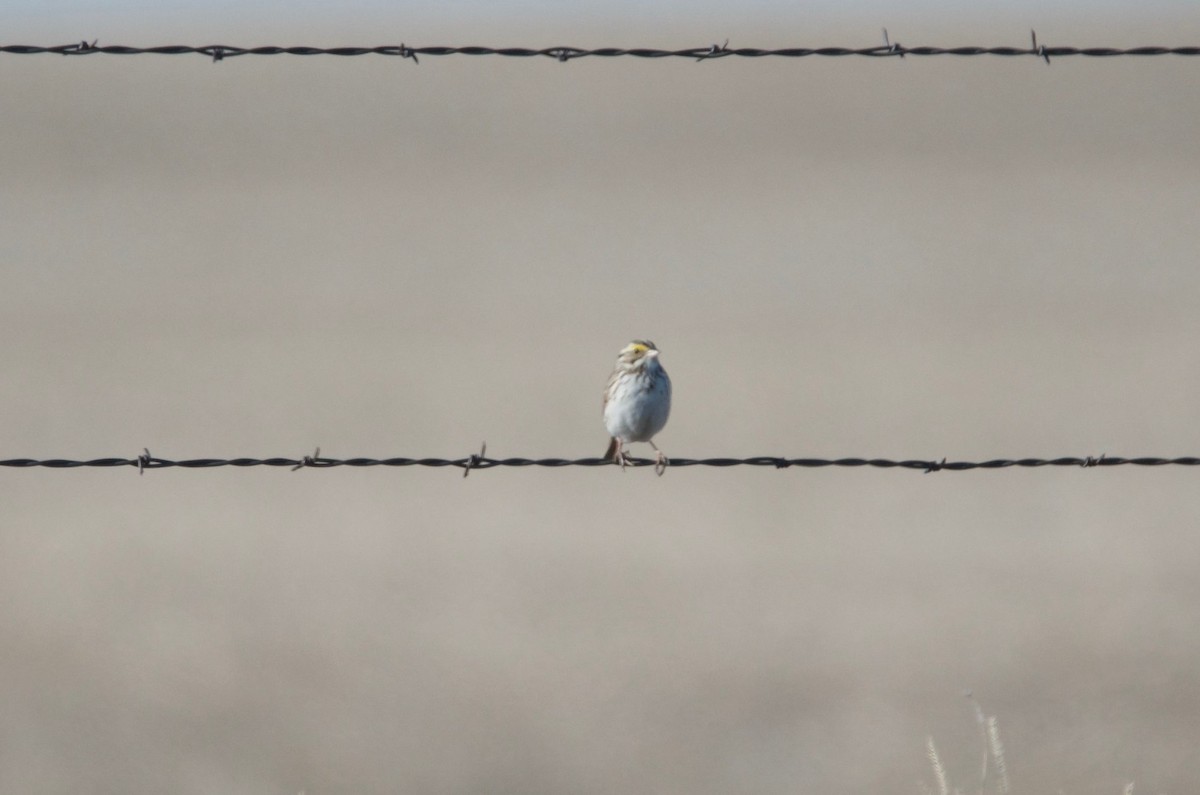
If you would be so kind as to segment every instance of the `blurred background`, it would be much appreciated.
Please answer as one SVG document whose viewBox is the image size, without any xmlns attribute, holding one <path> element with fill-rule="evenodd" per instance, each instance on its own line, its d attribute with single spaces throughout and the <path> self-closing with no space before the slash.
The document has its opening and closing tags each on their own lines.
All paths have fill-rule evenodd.
<svg viewBox="0 0 1200 795">
<path fill-rule="evenodd" d="M 1200 58 L 848 58 L 687 60 L 265 57 L 0 55 L 0 334 L 0 458 L 304 456 L 467 456 L 587 457 L 604 452 L 599 395 L 618 350 L 632 337 L 654 338 L 676 386 L 673 416 L 658 442 L 668 455 L 942 458 L 1200 454 L 1196 234 Z M 968 689 L 1000 726 L 1013 792 L 1196 792 L 1200 699 L 1200 490 L 1190 468 L 918 472 L 890 470 L 644 469 L 408 469 L 2 470 L 0 478 L 0 792 L 724 793 L 937 791 L 924 746 L 932 735 L 953 785 L 977 791 L 982 746 Z M 888 33 L 904 45 L 1028 45 L 1124 46 L 1200 44 L 1200 16 L 1191 2 L 1014 4 L 528 3 L 2 3 L 5 43 L 561 46 L 875 46 Z"/>
</svg>

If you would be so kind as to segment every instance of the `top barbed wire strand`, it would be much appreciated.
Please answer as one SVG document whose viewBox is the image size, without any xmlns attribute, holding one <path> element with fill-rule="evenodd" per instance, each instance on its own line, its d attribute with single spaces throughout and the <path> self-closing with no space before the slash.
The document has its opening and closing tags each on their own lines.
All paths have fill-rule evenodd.
<svg viewBox="0 0 1200 795">
<path fill-rule="evenodd" d="M 565 459 L 561 458 L 488 458 L 485 446 L 480 453 L 456 459 L 395 457 L 382 459 L 361 457 L 341 459 L 320 456 L 319 448 L 314 455 L 297 458 L 208 458 L 173 460 L 154 456 L 147 450 L 133 458 L 110 457 L 86 460 L 14 458 L 0 461 L 0 467 L 25 468 L 134 467 L 141 473 L 148 469 L 174 468 L 257 467 L 317 468 L 386 466 L 453 467 L 463 469 L 465 477 L 472 470 L 500 467 L 556 467 L 579 466 L 591 467 L 615 465 L 611 460 L 604 458 Z M 914 470 L 928 473 L 942 471 L 989 470 L 1009 468 L 1070 467 L 1089 468 L 1123 466 L 1200 466 L 1200 457 L 1143 457 L 1129 458 L 1101 455 L 1080 457 L 997 459 L 976 461 L 864 458 L 851 457 L 834 459 L 763 456 L 744 458 L 670 459 L 668 468 L 699 466 L 719 467 L 752 466 L 776 468 L 864 467 Z M 654 459 L 637 458 L 629 460 L 632 467 L 655 466 Z"/>
<path fill-rule="evenodd" d="M 993 46 L 909 47 L 891 41 L 884 30 L 884 44 L 865 48 L 835 47 L 766 49 L 751 47 L 729 47 L 727 43 L 673 50 L 650 48 L 628 48 L 606 47 L 589 49 L 570 46 L 539 48 L 471 46 L 433 46 L 411 47 L 404 44 L 367 47 L 258 46 L 249 48 L 230 45 L 168 45 L 145 47 L 117 45 L 99 45 L 97 40 L 52 46 L 26 45 L 0 45 L 0 52 L 25 55 L 39 54 L 80 55 L 199 54 L 217 61 L 244 55 L 320 55 L 349 56 L 380 55 L 411 59 L 419 63 L 419 56 L 471 55 L 475 56 L 540 57 L 563 61 L 587 57 L 685 58 L 700 61 L 731 57 L 759 58 L 768 57 L 800 58 L 813 56 L 824 57 L 860 56 L 873 58 L 915 56 L 1033 56 L 1049 62 L 1050 58 L 1072 56 L 1100 57 L 1173 55 L 1200 56 L 1200 46 L 1139 46 L 1130 48 L 1049 46 L 1038 44 L 1036 34 L 1031 32 L 1031 47 Z"/>
</svg>

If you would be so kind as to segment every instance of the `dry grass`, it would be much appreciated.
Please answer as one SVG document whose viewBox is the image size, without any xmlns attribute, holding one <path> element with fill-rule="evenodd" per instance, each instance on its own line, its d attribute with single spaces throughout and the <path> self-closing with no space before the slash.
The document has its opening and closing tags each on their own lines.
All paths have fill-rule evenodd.
<svg viewBox="0 0 1200 795">
<path fill-rule="evenodd" d="M 955 786 L 937 750 L 933 736 L 926 739 L 926 754 L 932 773 L 934 784 L 932 788 L 925 782 L 918 782 L 918 789 L 924 795 L 964 795 L 968 793 L 1007 795 L 1011 791 L 1003 744 L 1000 737 L 997 716 L 986 716 L 980 705 L 972 695 L 968 694 L 982 730 L 982 741 L 981 745 L 982 761 L 976 786 Z M 1128 781 L 1122 789 L 1123 795 L 1134 795 L 1134 781 Z"/>
</svg>

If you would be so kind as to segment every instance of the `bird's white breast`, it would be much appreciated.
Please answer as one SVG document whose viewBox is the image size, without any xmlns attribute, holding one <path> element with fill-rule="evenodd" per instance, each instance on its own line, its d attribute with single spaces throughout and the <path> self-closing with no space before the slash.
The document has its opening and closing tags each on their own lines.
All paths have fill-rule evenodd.
<svg viewBox="0 0 1200 795">
<path fill-rule="evenodd" d="M 650 361 L 637 376 L 624 378 L 617 384 L 615 393 L 605 406 L 604 417 L 606 428 L 611 435 L 625 442 L 638 442 L 650 440 L 665 426 L 670 412 L 671 390 L 670 382 L 664 370 L 657 362 Z"/>
</svg>

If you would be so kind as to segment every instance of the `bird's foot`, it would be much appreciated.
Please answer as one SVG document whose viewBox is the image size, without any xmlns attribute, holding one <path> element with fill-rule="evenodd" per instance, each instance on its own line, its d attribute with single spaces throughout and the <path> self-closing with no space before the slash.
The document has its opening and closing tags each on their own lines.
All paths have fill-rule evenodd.
<svg viewBox="0 0 1200 795">
<path fill-rule="evenodd" d="M 613 461 L 621 467 L 623 471 L 632 462 L 622 443 L 618 439 L 616 449 L 613 455 Z"/>
</svg>

